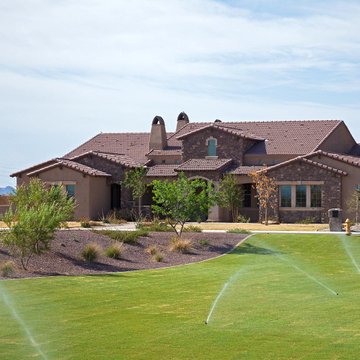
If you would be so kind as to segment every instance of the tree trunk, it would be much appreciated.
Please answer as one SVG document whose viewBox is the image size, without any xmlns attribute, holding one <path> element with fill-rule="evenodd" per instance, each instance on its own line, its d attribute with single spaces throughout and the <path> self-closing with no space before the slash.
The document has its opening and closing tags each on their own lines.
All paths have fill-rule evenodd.
<svg viewBox="0 0 360 360">
<path fill-rule="evenodd" d="M 265 225 L 268 225 L 268 208 L 266 204 L 265 213 Z"/>
</svg>

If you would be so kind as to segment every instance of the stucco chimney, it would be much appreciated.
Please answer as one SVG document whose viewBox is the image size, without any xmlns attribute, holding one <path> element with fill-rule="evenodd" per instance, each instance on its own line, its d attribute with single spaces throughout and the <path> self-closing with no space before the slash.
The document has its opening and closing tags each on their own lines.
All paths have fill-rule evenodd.
<svg viewBox="0 0 360 360">
<path fill-rule="evenodd" d="M 166 132 L 165 123 L 162 117 L 158 116 L 154 116 L 156 117 L 153 119 L 152 126 L 150 135 L 149 146 L 149 150 L 153 149 L 156 150 L 162 150 L 166 148 L 167 146 L 167 137 Z"/>
<path fill-rule="evenodd" d="M 187 114 L 185 112 L 181 112 L 178 117 L 177 120 L 177 124 L 176 131 L 177 131 L 185 125 L 189 123 L 189 119 Z"/>
</svg>

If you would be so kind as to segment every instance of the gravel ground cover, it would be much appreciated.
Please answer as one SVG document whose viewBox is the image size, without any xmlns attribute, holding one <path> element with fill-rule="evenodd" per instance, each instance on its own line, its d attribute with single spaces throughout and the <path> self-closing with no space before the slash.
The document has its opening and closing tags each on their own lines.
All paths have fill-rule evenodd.
<svg viewBox="0 0 360 360">
<path fill-rule="evenodd" d="M 245 234 L 207 233 L 185 233 L 182 238 L 192 239 L 193 247 L 190 254 L 180 254 L 169 251 L 171 240 L 174 236 L 174 233 L 151 232 L 147 237 L 139 237 L 137 244 L 123 244 L 123 255 L 121 259 L 113 259 L 104 256 L 103 252 L 116 241 L 106 236 L 87 231 L 66 230 L 57 232 L 55 238 L 52 242 L 50 251 L 41 256 L 32 256 L 28 266 L 28 271 L 23 270 L 19 260 L 11 254 L 8 247 L 0 247 L 0 264 L 10 260 L 14 262 L 16 270 L 10 278 L 19 278 L 40 277 L 64 275 L 75 275 L 96 274 L 137 270 L 153 269 L 192 263 L 210 259 L 230 251 L 242 240 L 249 235 Z M 81 254 L 84 247 L 91 243 L 96 243 L 102 249 L 102 253 L 96 262 L 90 263 L 83 260 Z M 164 255 L 163 262 L 154 262 L 149 254 L 144 250 L 155 244 Z M 204 246 L 204 242 L 209 243 Z"/>
</svg>

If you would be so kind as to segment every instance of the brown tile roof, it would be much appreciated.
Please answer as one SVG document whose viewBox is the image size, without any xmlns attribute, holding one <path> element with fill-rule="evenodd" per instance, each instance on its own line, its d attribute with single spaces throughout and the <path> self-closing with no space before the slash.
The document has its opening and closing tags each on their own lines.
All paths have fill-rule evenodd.
<svg viewBox="0 0 360 360">
<path fill-rule="evenodd" d="M 310 153 L 305 156 L 306 158 L 310 158 L 315 156 L 317 155 L 321 155 L 329 157 L 355 166 L 360 167 L 360 156 L 351 155 L 347 154 L 342 154 L 327 152 L 320 150 L 318 150 L 318 151 Z"/>
<path fill-rule="evenodd" d="M 87 156 L 92 155 L 96 156 L 100 158 L 106 159 L 112 162 L 123 165 L 124 166 L 132 168 L 139 167 L 142 165 L 128 156 L 123 154 L 114 154 L 95 151 L 90 151 L 71 158 L 70 160 L 76 160 Z"/>
<path fill-rule="evenodd" d="M 278 155 L 283 154 L 304 155 L 313 151 L 334 131 L 336 127 L 343 123 L 341 120 L 322 120 L 300 121 L 269 121 L 260 122 L 256 121 L 248 122 L 226 122 L 216 123 L 217 126 L 239 130 L 245 134 L 251 134 L 266 140 L 260 141 L 247 151 L 246 154 L 261 155 L 261 154 Z M 214 123 L 189 123 L 168 138 L 168 145 L 177 145 L 176 138 L 180 138 L 184 135 L 191 132 L 197 131 Z"/>
<path fill-rule="evenodd" d="M 90 176 L 99 177 L 110 177 L 111 175 L 99 170 L 90 167 L 67 159 L 61 158 L 57 158 L 55 163 L 51 165 L 42 168 L 26 174 L 29 176 L 34 176 L 43 172 L 50 170 L 54 168 L 63 166 L 70 169 L 83 173 Z"/>
<path fill-rule="evenodd" d="M 179 175 L 173 170 L 179 166 L 178 164 L 158 164 L 160 165 L 155 165 L 148 168 L 149 169 L 146 176 L 151 177 L 155 177 L 160 176 L 158 177 L 165 176 L 175 176 Z"/>
<path fill-rule="evenodd" d="M 11 174 L 10 177 L 14 177 L 21 174 L 26 173 L 27 173 L 32 170 L 37 170 L 35 169 L 41 168 L 48 165 L 53 164 L 56 162 L 56 159 L 51 159 L 33 166 L 30 167 L 16 172 Z"/>
<path fill-rule="evenodd" d="M 191 131 L 182 135 L 177 136 L 177 140 L 182 140 L 187 137 L 194 134 L 201 132 L 205 130 L 213 128 L 216 129 L 235 135 L 239 137 L 252 139 L 261 141 L 262 140 L 266 140 L 263 138 L 255 135 L 248 132 L 245 132 L 242 130 L 237 129 L 233 127 L 221 125 L 219 125 L 216 123 L 211 123 L 213 124 L 205 125 L 206 126 Z"/>
<path fill-rule="evenodd" d="M 250 174 L 253 170 L 257 171 L 262 169 L 262 166 L 236 166 L 236 165 L 232 167 L 227 169 L 226 168 L 226 173 L 231 173 L 237 175 L 246 175 Z"/>
<path fill-rule="evenodd" d="M 115 154 L 121 154 L 126 155 L 141 164 L 144 164 L 147 160 L 145 155 L 149 150 L 149 139 L 150 133 L 100 133 L 64 156 L 67 158 L 72 158 L 87 152 L 92 151 Z"/>
<path fill-rule="evenodd" d="M 162 150 L 155 150 L 153 149 L 149 151 L 146 155 L 147 156 L 168 156 L 166 155 L 173 156 L 181 156 L 181 145 L 180 147 L 176 146 L 168 146 L 166 149 Z"/>
<path fill-rule="evenodd" d="M 181 172 L 179 171 L 219 171 L 223 170 L 228 167 L 232 164 L 232 159 L 191 159 L 176 167 L 175 171 Z"/>
<path fill-rule="evenodd" d="M 270 166 L 266 168 L 266 171 L 272 171 L 282 167 L 298 161 L 302 162 L 319 167 L 320 168 L 330 171 L 343 176 L 347 176 L 349 174 L 346 172 L 341 170 L 321 163 L 311 160 L 306 157 L 299 156 L 295 158 L 294 158 L 275 165 Z M 260 169 L 259 171 L 264 171 Z"/>
<path fill-rule="evenodd" d="M 360 144 L 355 144 L 357 145 L 354 145 L 352 149 L 349 151 L 348 155 L 360 156 Z"/>
</svg>

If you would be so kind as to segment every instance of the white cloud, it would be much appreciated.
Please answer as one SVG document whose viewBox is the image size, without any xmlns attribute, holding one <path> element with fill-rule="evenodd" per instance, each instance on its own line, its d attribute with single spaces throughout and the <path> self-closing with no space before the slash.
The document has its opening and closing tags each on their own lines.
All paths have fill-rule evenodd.
<svg viewBox="0 0 360 360">
<path fill-rule="evenodd" d="M 164 116 L 170 130 L 175 126 L 176 114 L 185 109 L 193 121 L 205 121 L 221 118 L 225 120 L 260 120 L 344 118 L 356 136 L 360 136 L 355 124 L 360 113 L 356 100 L 359 90 L 360 31 L 358 21 L 360 14 L 360 3 L 348 1 L 304 1 L 297 5 L 292 1 L 232 1 L 231 5 L 211 0 L 183 1 L 179 0 L 81 1 L 12 0 L 0 3 L 0 108 L 1 126 L 15 139 L 1 139 L 0 143 L 20 143 L 12 153 L 12 162 L 22 167 L 63 154 L 99 131 L 148 131 L 151 118 L 157 114 Z M 32 142 L 24 135 L 30 131 Z"/>
</svg>

